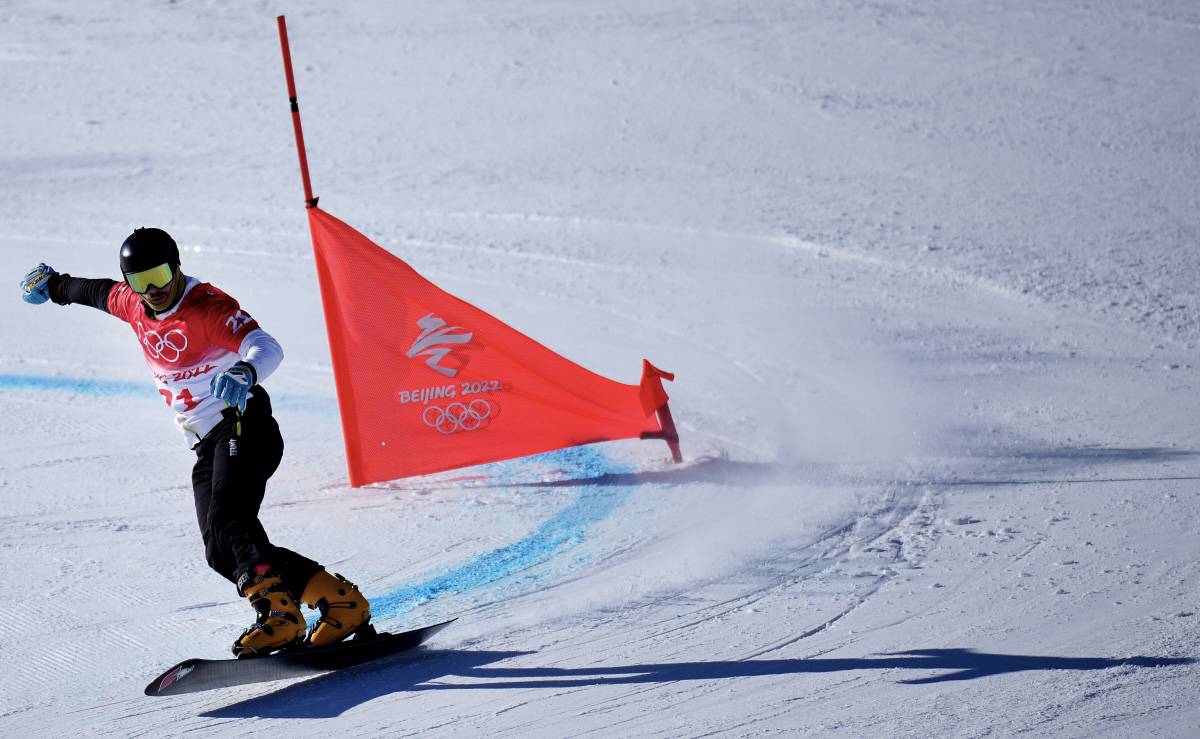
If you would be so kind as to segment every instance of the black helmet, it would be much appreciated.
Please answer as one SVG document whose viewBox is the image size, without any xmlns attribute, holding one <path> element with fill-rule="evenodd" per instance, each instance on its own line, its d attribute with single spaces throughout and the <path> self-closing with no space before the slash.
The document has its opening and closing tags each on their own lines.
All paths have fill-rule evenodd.
<svg viewBox="0 0 1200 739">
<path fill-rule="evenodd" d="M 120 252 L 120 266 L 122 274 L 136 273 L 167 263 L 173 266 L 179 264 L 179 252 L 176 243 L 168 233 L 161 229 L 144 227 L 136 229 L 123 243 Z"/>
</svg>

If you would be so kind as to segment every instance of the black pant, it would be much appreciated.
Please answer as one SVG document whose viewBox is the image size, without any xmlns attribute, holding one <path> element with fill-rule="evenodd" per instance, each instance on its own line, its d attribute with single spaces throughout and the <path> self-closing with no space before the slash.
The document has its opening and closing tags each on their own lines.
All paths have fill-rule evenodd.
<svg viewBox="0 0 1200 739">
<path fill-rule="evenodd" d="M 268 564 L 281 576 L 282 583 L 298 599 L 309 579 L 322 568 L 318 563 L 289 550 L 271 544 L 258 516 L 268 480 L 278 467 L 284 449 L 278 425 L 272 416 L 269 396 L 262 387 L 256 387 L 241 418 L 240 431 L 234 409 L 228 409 L 221 423 L 208 433 L 196 448 L 197 458 L 192 477 L 197 517 L 205 548 L 207 562 L 215 571 L 235 583 L 238 576 L 255 565 Z"/>
</svg>

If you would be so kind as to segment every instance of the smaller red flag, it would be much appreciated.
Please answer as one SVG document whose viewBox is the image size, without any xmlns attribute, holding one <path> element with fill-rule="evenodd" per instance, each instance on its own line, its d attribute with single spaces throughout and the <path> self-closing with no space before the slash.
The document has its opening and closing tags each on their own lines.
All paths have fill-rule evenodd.
<svg viewBox="0 0 1200 739">
<path fill-rule="evenodd" d="M 644 361 L 641 385 L 626 385 L 604 378 L 562 357 L 481 310 L 438 288 L 402 261 L 348 225 L 314 206 L 308 213 L 327 328 L 352 486 L 528 455 L 591 442 L 640 437 L 663 438 L 664 429 L 657 412 L 668 403 L 662 380 L 674 377 Z"/>
</svg>

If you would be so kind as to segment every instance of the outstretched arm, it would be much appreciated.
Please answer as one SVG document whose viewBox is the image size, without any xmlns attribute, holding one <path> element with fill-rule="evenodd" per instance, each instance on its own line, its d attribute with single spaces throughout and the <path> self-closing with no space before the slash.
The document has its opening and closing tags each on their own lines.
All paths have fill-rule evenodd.
<svg viewBox="0 0 1200 739">
<path fill-rule="evenodd" d="M 27 273 L 20 283 L 23 301 L 33 304 L 39 304 L 51 300 L 57 304 L 64 305 L 73 303 L 86 304 L 108 313 L 108 296 L 116 281 L 109 279 L 89 279 L 77 278 L 55 272 L 51 267 L 43 263 Z"/>
<path fill-rule="evenodd" d="M 112 279 L 104 278 L 90 279 L 73 277 L 67 274 L 54 274 L 49 281 L 49 296 L 53 302 L 60 305 L 75 304 L 85 304 L 103 311 L 108 312 L 108 300 L 110 292 L 118 283 Z"/>
</svg>

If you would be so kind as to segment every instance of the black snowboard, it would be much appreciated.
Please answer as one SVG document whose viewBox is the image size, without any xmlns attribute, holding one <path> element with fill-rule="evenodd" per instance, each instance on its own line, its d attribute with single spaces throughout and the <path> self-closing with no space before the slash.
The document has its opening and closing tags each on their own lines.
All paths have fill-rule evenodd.
<svg viewBox="0 0 1200 739">
<path fill-rule="evenodd" d="M 413 649 L 455 620 L 451 620 L 442 623 L 400 633 L 359 634 L 344 642 L 324 647 L 302 647 L 265 656 L 236 659 L 188 659 L 167 670 L 144 689 L 147 696 L 165 696 L 308 675 L 350 667 Z"/>
</svg>

